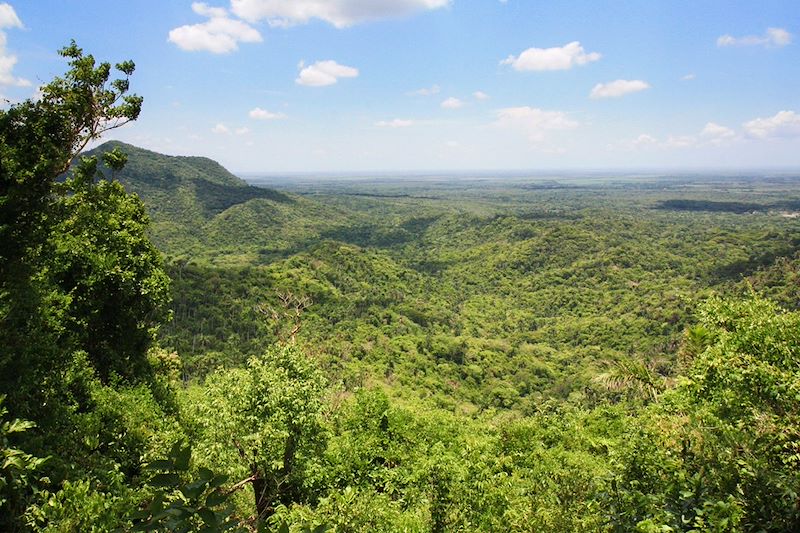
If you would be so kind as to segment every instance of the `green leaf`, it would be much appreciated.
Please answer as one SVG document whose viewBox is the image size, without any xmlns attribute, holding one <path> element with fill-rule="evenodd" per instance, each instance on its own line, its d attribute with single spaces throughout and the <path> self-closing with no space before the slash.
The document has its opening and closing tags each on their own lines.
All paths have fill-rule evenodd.
<svg viewBox="0 0 800 533">
<path fill-rule="evenodd" d="M 164 505 L 165 493 L 159 492 L 154 496 L 153 500 L 148 507 L 149 512 L 154 515 L 159 513 L 164 510 Z"/>
<path fill-rule="evenodd" d="M 200 509 L 196 512 L 201 518 L 206 525 L 210 528 L 216 528 L 219 524 L 219 520 L 215 512 L 209 509 Z"/>
<path fill-rule="evenodd" d="M 150 485 L 156 487 L 173 487 L 179 483 L 180 483 L 180 478 L 177 474 L 171 473 L 161 473 L 154 476 L 149 482 Z"/>
<path fill-rule="evenodd" d="M 142 468 L 145 470 L 173 470 L 173 462 L 169 460 L 161 459 L 163 460 L 156 460 L 151 462 L 147 464 Z"/>
<path fill-rule="evenodd" d="M 214 472 L 209 469 L 204 467 L 199 469 L 198 474 L 199 478 L 206 481 L 210 481 L 214 476 Z"/>
<path fill-rule="evenodd" d="M 228 494 L 219 491 L 215 491 L 210 494 L 206 497 L 205 504 L 208 507 L 216 507 L 226 502 L 229 496 Z"/>
<path fill-rule="evenodd" d="M 206 487 L 207 481 L 203 480 L 198 480 L 185 485 L 180 488 L 180 490 L 185 497 L 190 500 L 198 498 L 202 494 Z"/>
<path fill-rule="evenodd" d="M 226 483 L 229 477 L 224 474 L 217 474 L 209 483 L 209 488 L 214 489 L 218 488 Z"/>
<path fill-rule="evenodd" d="M 182 447 L 177 450 L 174 455 L 174 459 L 175 469 L 179 471 L 186 471 L 189 469 L 189 465 L 191 457 L 191 448 L 188 446 Z"/>
</svg>

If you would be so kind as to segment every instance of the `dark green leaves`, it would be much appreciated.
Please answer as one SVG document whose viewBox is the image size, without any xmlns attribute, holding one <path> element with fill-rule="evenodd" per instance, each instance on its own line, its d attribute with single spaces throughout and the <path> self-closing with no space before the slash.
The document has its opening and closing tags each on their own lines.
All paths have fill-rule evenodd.
<svg viewBox="0 0 800 533">
<path fill-rule="evenodd" d="M 191 460 L 191 448 L 179 442 L 174 445 L 166 458 L 150 462 L 144 469 L 158 471 L 147 483 L 156 490 L 151 501 L 141 510 L 133 513 L 131 517 L 135 522 L 134 531 L 223 531 L 238 528 L 238 521 L 231 519 L 231 510 L 226 504 L 230 494 L 221 488 L 228 478 L 223 475 L 215 475 L 213 471 L 207 468 L 200 468 L 194 477 L 189 475 Z"/>
</svg>

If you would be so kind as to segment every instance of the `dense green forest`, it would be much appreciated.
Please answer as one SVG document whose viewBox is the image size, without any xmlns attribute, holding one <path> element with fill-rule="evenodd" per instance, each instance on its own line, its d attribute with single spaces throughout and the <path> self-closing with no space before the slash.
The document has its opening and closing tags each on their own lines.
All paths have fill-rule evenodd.
<svg viewBox="0 0 800 533">
<path fill-rule="evenodd" d="M 800 176 L 790 174 L 574 176 L 433 176 L 242 180 L 207 158 L 166 156 L 115 141 L 84 150 L 105 131 L 137 118 L 143 101 L 127 91 L 133 63 L 117 64 L 120 79 L 73 44 L 62 51 L 72 68 L 41 89 L 42 97 L 0 111 L 0 531 L 408 531 L 789 532 L 800 528 Z"/>
</svg>

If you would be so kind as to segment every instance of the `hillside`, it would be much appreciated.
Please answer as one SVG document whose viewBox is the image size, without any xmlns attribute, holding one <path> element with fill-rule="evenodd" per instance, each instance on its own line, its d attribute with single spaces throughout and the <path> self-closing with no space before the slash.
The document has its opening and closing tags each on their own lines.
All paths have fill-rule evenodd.
<svg viewBox="0 0 800 533">
<path fill-rule="evenodd" d="M 87 152 L 88 157 L 118 148 L 128 155 L 128 162 L 122 170 L 115 174 L 108 169 L 100 168 L 106 177 L 118 180 L 128 191 L 136 193 L 143 201 L 152 219 L 151 229 L 152 237 L 162 250 L 171 255 L 180 255 L 224 263 L 252 262 L 262 256 L 282 256 L 302 242 L 318 238 L 322 232 L 335 227 L 348 216 L 343 212 L 298 196 L 250 185 L 215 161 L 202 157 L 169 156 L 117 141 L 109 141 Z"/>
<path fill-rule="evenodd" d="M 779 24 L 797 11 L 757 7 L 728 18 L 737 9 L 663 10 L 576 8 L 557 13 L 533 2 L 372 2 L 232 1 L 229 7 L 194 2 L 183 26 L 171 3 L 148 3 L 148 17 L 131 17 L 123 1 L 82 12 L 78 2 L 12 2 L 0 3 L 0 49 L 10 40 L 0 71 L 0 518 L 0 532 L 473 533 L 800 533 L 800 176 L 791 88 L 792 33 L 776 26 L 755 34 L 764 11 Z M 115 141 L 78 153 L 152 107 L 162 114 L 137 129 L 152 139 L 205 131 L 192 142 L 199 152 L 269 173 L 241 179 L 210 158 L 169 156 Z M 98 42 L 98 29 L 113 22 L 132 58 L 105 62 L 116 46 L 86 54 L 76 41 Z M 70 43 L 57 52 L 70 68 L 47 84 L 27 83 L 55 65 L 36 37 Z M 443 76 L 442 65 L 464 64 L 452 51 L 472 59 L 465 76 Z M 296 79 L 275 59 L 329 57 L 299 66 Z M 422 6 L 443 8 L 418 27 L 406 26 Z M 699 57 L 720 67 L 677 77 Z M 374 61 L 384 43 L 396 53 L 387 70 Z M 652 54 L 628 54 L 639 30 Z M 617 170 L 551 172 L 565 163 Z M 383 174 L 339 173 L 337 169 L 386 168 Z M 611 81 L 623 68 L 645 79 Z M 529 39 L 536 46 L 497 61 Z M 363 30 L 392 11 L 398 20 Z M 514 72 L 574 68 L 577 74 Z M 584 38 L 559 47 L 554 34 Z M 531 98 L 531 82 L 554 98 Z M 674 60 L 661 67 L 659 41 Z M 681 165 L 710 169 L 732 169 L 673 173 Z M 138 63 L 151 73 L 130 83 Z M 296 168 L 301 174 L 275 176 L 278 168 Z M 617 136 L 652 130 L 629 142 Z M 488 53 L 468 53 L 472 40 Z M 173 44 L 194 54 L 166 53 Z"/>
<path fill-rule="evenodd" d="M 696 357 L 717 335 L 702 313 L 740 313 L 700 303 L 718 294 L 741 298 L 754 286 L 790 308 L 797 308 L 798 220 L 781 216 L 779 208 L 800 201 L 798 183 L 753 180 L 688 182 L 667 177 L 650 180 L 567 180 L 557 189 L 540 179 L 439 181 L 367 180 L 285 185 L 282 191 L 249 186 L 210 160 L 164 156 L 122 145 L 131 159 L 117 179 L 143 199 L 152 216 L 154 233 L 172 280 L 172 320 L 162 326 L 159 344 L 178 358 L 186 389 L 180 393 L 187 416 L 203 418 L 194 408 L 218 393 L 220 402 L 244 386 L 215 381 L 242 371 L 275 347 L 289 343 L 308 355 L 332 386 L 329 406 L 344 402 L 351 417 L 382 420 L 398 432 L 409 419 L 429 433 L 438 431 L 424 421 L 453 426 L 436 437 L 444 462 L 482 464 L 486 457 L 514 457 L 516 490 L 556 475 L 578 480 L 580 489 L 570 495 L 566 482 L 549 487 L 539 505 L 552 515 L 531 518 L 540 530 L 600 530 L 603 517 L 581 506 L 602 503 L 612 454 L 629 453 L 634 466 L 639 460 L 623 441 L 646 446 L 651 437 L 623 437 L 628 427 L 662 423 L 661 414 L 643 415 L 632 422 L 626 417 L 650 404 L 656 414 L 658 396 L 686 398 L 676 387 L 686 373 L 686 358 Z M 482 530 L 521 530 L 523 525 L 487 509 L 468 519 L 461 504 L 451 503 L 448 520 Z M 426 443 L 415 441 L 393 458 L 418 473 L 425 470 Z M 335 455 L 351 436 L 346 421 L 334 421 L 329 460 L 347 470 L 350 459 Z M 388 481 L 365 482 L 358 473 L 339 481 L 334 473 L 328 489 L 332 495 L 348 484 L 360 484 L 365 502 Z M 481 485 L 466 470 L 446 473 L 452 495 Z M 536 461 L 552 461 L 540 474 L 524 474 L 532 442 L 548 441 Z M 470 459 L 452 456 L 470 436 L 477 450 Z M 390 447 L 417 437 L 406 433 L 383 436 Z M 202 432 L 194 436 L 198 451 L 217 444 Z M 396 467 L 383 465 L 367 476 L 395 476 Z M 338 513 L 317 506 L 318 516 L 334 521 Z M 479 477 L 506 467 L 483 463 Z M 775 313 L 765 302 L 747 313 Z M 386 531 L 412 517 L 387 519 Z M 495 424 L 502 426 L 503 440 L 496 443 Z M 747 209 L 708 209 L 747 204 Z M 634 474 L 616 469 L 618 480 Z M 674 438 L 659 428 L 657 438 Z M 355 454 L 369 449 L 355 444 Z M 527 508 L 524 500 L 509 506 Z M 409 495 L 417 488 L 397 489 Z"/>
<path fill-rule="evenodd" d="M 157 340 L 136 382 L 116 382 L 131 367 L 95 348 L 96 327 L 65 359 L 60 397 L 69 427 L 47 409 L 26 415 L 55 439 L 25 442 L 37 456 L 59 458 L 50 469 L 56 476 L 70 464 L 80 465 L 55 498 L 35 507 L 38 523 L 62 523 L 75 515 L 88 523 L 140 520 L 132 511 L 151 498 L 142 464 L 189 468 L 187 443 L 202 484 L 216 471 L 240 489 L 229 493 L 235 518 L 245 524 L 255 512 L 294 527 L 333 524 L 333 531 L 776 531 L 797 530 L 797 366 L 800 317 L 752 293 L 752 287 L 790 309 L 796 309 L 800 222 L 776 209 L 800 201 L 798 182 L 636 180 L 570 181 L 557 188 L 537 179 L 430 182 L 374 180 L 285 185 L 283 192 L 249 186 L 209 159 L 164 156 L 126 145 L 109 144 L 130 154 L 127 168 L 114 177 L 143 200 L 171 282 L 171 320 L 162 319 Z M 57 254 L 46 270 L 74 321 L 64 323 L 75 332 L 125 316 L 116 295 L 125 288 L 133 302 L 150 297 L 154 283 L 166 309 L 166 277 L 131 286 L 112 260 L 131 270 L 142 260 L 145 227 L 140 205 L 113 184 L 98 182 L 97 188 L 79 192 L 88 201 L 110 195 L 131 219 L 120 227 L 113 215 L 87 235 L 82 224 L 86 204 L 77 193 L 61 201 L 76 213 L 52 236 Z M 264 498 L 254 482 L 268 476 L 288 478 L 291 483 Z M 129 324 L 103 332 L 115 348 L 134 326 Z M 9 387 L 12 405 L 48 405 Z M 85 352 L 100 364 L 116 364 L 106 376 L 85 366 Z M 98 286 L 87 298 L 73 286 L 76 275 Z M 199 483 L 169 489 L 176 506 Z M 157 251 L 147 242 L 152 275 L 163 275 Z M 112 248 L 131 239 L 130 227 L 137 228 L 136 250 Z M 125 475 L 123 486 L 106 477 L 110 464 Z M 241 461 L 246 449 L 253 449 L 261 466 Z M 183 483 L 173 472 L 147 479 Z M 296 438 L 299 446 L 295 464 L 285 460 Z M 120 503 L 92 512 L 103 497 Z M 38 395 L 41 381 L 31 378 L 29 386 Z M 707 529 L 705 520 L 733 527 Z M 80 307 L 98 299 L 103 308 Z M 62 512 L 60 500 L 76 507 Z"/>
</svg>

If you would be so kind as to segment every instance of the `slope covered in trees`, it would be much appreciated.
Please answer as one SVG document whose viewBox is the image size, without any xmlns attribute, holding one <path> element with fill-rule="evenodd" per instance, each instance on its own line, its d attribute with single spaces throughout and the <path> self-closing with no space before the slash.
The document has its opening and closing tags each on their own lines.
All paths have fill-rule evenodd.
<svg viewBox="0 0 800 533">
<path fill-rule="evenodd" d="M 316 237 L 324 231 L 336 227 L 337 222 L 343 219 L 344 214 L 331 208 L 308 201 L 303 198 L 264 188 L 251 186 L 210 159 L 199 157 L 167 156 L 116 141 L 110 141 L 86 153 L 90 156 L 118 149 L 128 155 L 128 163 L 117 172 L 111 173 L 101 166 L 101 170 L 141 198 L 153 220 L 151 227 L 152 238 L 162 249 L 174 254 L 205 255 L 209 249 L 214 250 L 217 261 L 235 263 L 243 261 L 240 250 L 232 250 L 228 256 L 224 252 L 243 240 L 261 243 L 258 248 L 247 251 L 243 259 L 251 262 L 254 258 L 281 255 L 297 246 L 298 241 Z"/>
<path fill-rule="evenodd" d="M 71 69 L 42 89 L 42 99 L 0 110 L 0 526 L 8 531 L 604 531 L 794 531 L 800 528 L 800 316 L 797 287 L 800 221 L 784 214 L 800 200 L 797 178 L 621 179 L 433 179 L 275 182 L 282 190 L 251 187 L 208 159 L 165 156 L 111 142 L 75 159 L 90 140 L 138 116 L 142 100 L 127 93 L 131 62 L 119 63 L 120 80 L 73 44 L 62 51 Z"/>
</svg>

